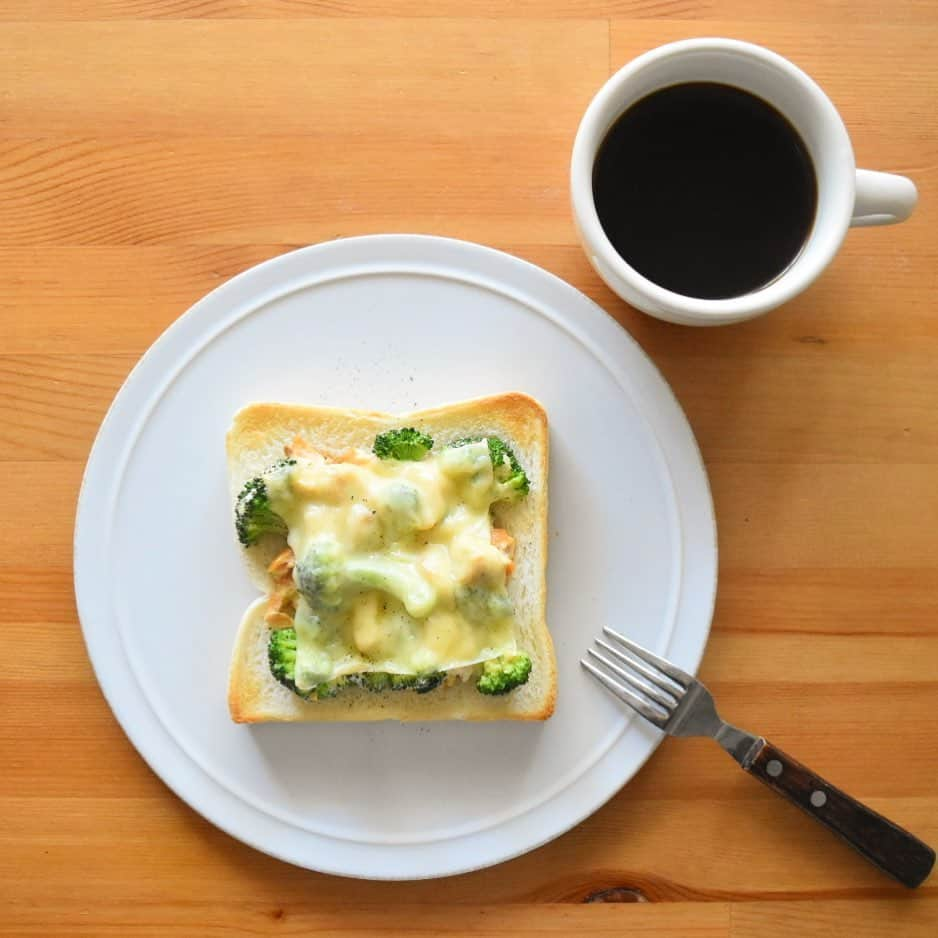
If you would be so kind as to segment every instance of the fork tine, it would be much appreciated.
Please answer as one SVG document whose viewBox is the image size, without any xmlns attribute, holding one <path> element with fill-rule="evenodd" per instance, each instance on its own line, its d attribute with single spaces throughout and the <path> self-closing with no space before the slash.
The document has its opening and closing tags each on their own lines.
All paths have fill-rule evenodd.
<svg viewBox="0 0 938 938">
<path fill-rule="evenodd" d="M 607 626 L 602 631 L 608 636 L 619 643 L 635 655 L 651 665 L 657 668 L 685 690 L 693 683 L 694 679 L 687 673 Z"/>
<path fill-rule="evenodd" d="M 658 728 L 663 729 L 667 722 L 667 716 L 641 697 L 619 683 L 585 659 L 581 659 L 581 665 L 611 692 L 639 714 Z"/>
<path fill-rule="evenodd" d="M 673 710 L 678 702 L 670 696 L 664 693 L 657 687 L 621 667 L 605 656 L 591 648 L 586 652 L 609 670 L 633 687 L 641 692 L 669 713 Z M 597 644 L 611 650 L 606 644 L 597 639 Z"/>
<path fill-rule="evenodd" d="M 614 647 L 601 639 L 596 639 L 596 644 L 634 671 L 648 679 L 656 688 L 674 698 L 676 704 L 686 691 L 671 679 L 665 676 L 658 670 L 644 663 L 633 654 Z"/>
</svg>

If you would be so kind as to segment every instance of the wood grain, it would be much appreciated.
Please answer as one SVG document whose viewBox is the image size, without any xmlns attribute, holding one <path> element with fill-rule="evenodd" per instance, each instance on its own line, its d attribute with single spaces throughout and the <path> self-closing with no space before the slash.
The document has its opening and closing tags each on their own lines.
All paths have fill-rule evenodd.
<svg viewBox="0 0 938 938">
<path fill-rule="evenodd" d="M 463 17 L 470 11 L 475 18 L 502 18 L 510 8 L 510 17 L 541 20 L 622 17 L 634 19 L 705 19 L 720 16 L 734 21 L 765 20 L 827 22 L 854 24 L 858 22 L 935 23 L 930 0 L 907 0 L 886 6 L 876 0 L 791 0 L 783 5 L 755 4 L 746 0 L 535 0 L 514 0 L 509 9 L 503 0 L 476 0 L 469 9 L 461 0 L 254 0 L 248 3 L 243 0 L 0 0 L 0 19 L 14 21 L 69 21 L 115 19 L 299 19 L 329 17 L 392 18 L 429 17 L 448 18 Z"/>
<path fill-rule="evenodd" d="M 727 717 L 761 732 L 831 781 L 933 844 L 938 841 L 938 459 L 938 114 L 938 8 L 932 1 L 552 0 L 464 3 L 379 0 L 0 0 L 0 662 L 0 935 L 456 935 L 654 935 L 658 938 L 929 937 L 938 932 L 938 888 L 930 881 L 910 896 L 750 778 L 704 740 L 666 741 L 635 780 L 592 817 L 559 840 L 501 867 L 432 883 L 365 883 L 308 873 L 255 852 L 212 827 L 173 795 L 142 761 L 111 716 L 84 651 L 70 579 L 72 523 L 85 458 L 111 399 L 143 350 L 196 299 L 245 267 L 312 241 L 379 231 L 420 231 L 478 240 L 531 260 L 575 284 L 614 315 L 653 357 L 688 412 L 710 470 L 721 538 L 720 593 L 703 672 Z M 603 80 L 630 57 L 661 42 L 708 33 L 764 42 L 810 71 L 841 109 L 861 165 L 912 174 L 922 194 L 917 215 L 900 227 L 852 232 L 826 275 L 782 311 L 743 326 L 703 331 L 670 326 L 637 313 L 607 291 L 577 247 L 566 192 L 569 149 L 582 110 Z"/>
</svg>

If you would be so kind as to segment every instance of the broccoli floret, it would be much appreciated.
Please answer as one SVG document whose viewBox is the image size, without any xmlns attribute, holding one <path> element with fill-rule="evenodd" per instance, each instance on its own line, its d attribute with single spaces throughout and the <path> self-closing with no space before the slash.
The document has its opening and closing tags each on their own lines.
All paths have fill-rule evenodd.
<svg viewBox="0 0 938 938">
<path fill-rule="evenodd" d="M 295 628 L 285 628 L 271 631 L 268 643 L 268 657 L 271 672 L 276 680 L 295 693 L 302 695 L 294 682 L 297 648 L 297 637 Z"/>
<path fill-rule="evenodd" d="M 298 589 L 314 612 L 334 611 L 340 608 L 344 600 L 346 581 L 342 564 L 342 556 L 337 545 L 330 541 L 321 541 L 313 544 L 295 567 L 295 579 Z"/>
<path fill-rule="evenodd" d="M 374 442 L 373 451 L 380 459 L 393 459 L 405 461 L 414 461 L 423 459 L 433 447 L 433 441 L 431 437 L 412 427 L 408 427 L 387 431 L 378 435 Z"/>
<path fill-rule="evenodd" d="M 351 676 L 344 676 L 331 681 L 320 683 L 313 688 L 309 696 L 318 699 L 326 699 L 334 697 L 342 690 L 347 687 L 354 686 Z"/>
<path fill-rule="evenodd" d="M 307 692 L 301 691 L 295 683 L 295 670 L 297 654 L 297 634 L 295 628 L 284 628 L 271 631 L 268 643 L 268 656 L 271 672 L 277 681 L 304 699 L 324 699 L 334 697 L 341 690 L 352 683 L 349 677 L 341 677 L 334 680 L 318 684 Z"/>
<path fill-rule="evenodd" d="M 413 486 L 405 482 L 392 482 L 384 488 L 380 496 L 378 508 L 385 536 L 392 541 L 398 540 L 414 532 L 421 523 L 421 499 L 419 491 Z"/>
<path fill-rule="evenodd" d="M 263 535 L 272 533 L 286 536 L 287 526 L 283 518 L 274 511 L 271 505 L 265 477 L 295 464 L 295 460 L 281 460 L 261 475 L 246 482 L 237 498 L 235 514 L 237 536 L 241 544 L 246 547 L 254 545 Z"/>
<path fill-rule="evenodd" d="M 373 692 L 381 692 L 390 689 L 391 681 L 391 675 L 386 672 L 364 672 L 351 677 L 354 683 L 363 688 Z"/>
<path fill-rule="evenodd" d="M 531 672 L 532 664 L 530 658 L 524 654 L 516 654 L 503 656 L 484 662 L 482 673 L 477 682 L 477 688 L 480 693 L 488 695 L 502 695 L 527 682 Z"/>
<path fill-rule="evenodd" d="M 236 507 L 236 530 L 240 543 L 246 547 L 256 544 L 260 537 L 269 533 L 287 535 L 287 526 L 284 520 L 272 510 L 265 481 L 262 477 L 256 477 L 245 484 L 238 497 Z"/>
<path fill-rule="evenodd" d="M 318 684 L 307 693 L 300 691 L 294 682 L 297 651 L 297 636 L 295 628 L 285 628 L 271 631 L 268 643 L 268 656 L 271 672 L 277 681 L 304 699 L 326 699 L 334 697 L 344 689 L 356 686 L 375 692 L 391 690 L 411 690 L 420 694 L 427 693 L 440 686 L 446 675 L 438 672 L 420 675 L 402 675 L 383 672 L 365 672 L 346 676 Z"/>
<path fill-rule="evenodd" d="M 443 681 L 446 675 L 442 672 L 435 672 L 418 675 L 410 675 L 394 674 L 386 672 L 365 672 L 353 676 L 352 680 L 355 684 L 373 692 L 412 690 L 420 694 L 427 693 L 437 688 Z"/>
<path fill-rule="evenodd" d="M 472 623 L 482 625 L 507 618 L 512 614 L 512 604 L 506 592 L 493 589 L 488 589 L 480 585 L 461 586 L 455 593 L 456 607 L 463 617 Z"/>
<path fill-rule="evenodd" d="M 487 443 L 496 481 L 499 483 L 503 498 L 510 499 L 523 497 L 530 491 L 530 482 L 523 468 L 518 461 L 512 449 L 503 440 L 490 436 L 485 438 Z M 479 437 L 470 437 L 458 440 L 448 445 L 455 447 L 467 445 L 480 442 L 483 438 Z"/>
<path fill-rule="evenodd" d="M 391 690 L 412 690 L 419 694 L 428 693 L 439 687 L 445 677 L 443 671 L 417 675 L 391 675 Z"/>
<path fill-rule="evenodd" d="M 320 541 L 313 544 L 295 567 L 295 579 L 300 592 L 315 613 L 334 612 L 342 608 L 346 600 L 362 589 L 376 589 L 387 593 L 400 601 L 412 617 L 421 618 L 429 614 L 436 600 L 436 592 L 409 564 L 388 558 L 362 558 L 350 560 L 344 558 L 337 545 L 329 541 Z"/>
<path fill-rule="evenodd" d="M 436 590 L 421 577 L 412 564 L 388 558 L 366 558 L 348 562 L 343 571 L 348 581 L 362 588 L 380 590 L 399 600 L 411 616 L 418 619 L 426 617 L 432 610 L 437 598 Z"/>
</svg>

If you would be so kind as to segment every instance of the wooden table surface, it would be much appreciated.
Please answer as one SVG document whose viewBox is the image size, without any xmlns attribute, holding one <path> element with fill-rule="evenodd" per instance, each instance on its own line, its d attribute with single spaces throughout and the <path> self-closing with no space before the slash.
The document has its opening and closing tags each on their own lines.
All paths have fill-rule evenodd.
<svg viewBox="0 0 938 938">
<path fill-rule="evenodd" d="M 698 436 L 712 481 L 721 542 L 719 599 L 702 673 L 734 720 L 763 732 L 839 785 L 935 844 L 938 832 L 938 7 L 933 0 L 618 0 L 439 0 L 409 3 L 381 0 L 0 0 L 0 663 L 0 933 L 12 935 L 435 934 L 627 936 L 934 936 L 938 931 L 938 880 L 912 894 L 892 884 L 817 826 L 737 770 L 712 743 L 668 740 L 632 783 L 577 829 L 527 856 L 482 872 L 434 882 L 372 884 L 310 873 L 261 855 L 211 826 L 164 787 L 125 738 L 98 690 L 81 638 L 70 577 L 73 513 L 84 463 L 104 410 L 137 358 L 191 303 L 232 274 L 296 246 L 367 232 L 415 231 L 481 241 L 541 264 L 594 297 L 636 337 L 670 380 Z M 605 77 L 635 54 L 668 40 L 712 33 L 763 42 L 807 69 L 829 93 L 851 130 L 859 165 L 908 173 L 921 189 L 920 209 L 904 226 L 853 231 L 828 273 L 801 298 L 760 322 L 704 331 L 666 325 L 636 313 L 604 288 L 577 247 L 568 204 L 567 164 L 578 118 Z"/>
</svg>

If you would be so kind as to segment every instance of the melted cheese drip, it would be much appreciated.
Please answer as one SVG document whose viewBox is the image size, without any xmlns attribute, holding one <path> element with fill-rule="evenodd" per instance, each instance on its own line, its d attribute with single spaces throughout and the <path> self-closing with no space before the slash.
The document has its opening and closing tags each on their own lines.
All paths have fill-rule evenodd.
<svg viewBox="0 0 938 938">
<path fill-rule="evenodd" d="M 372 671 L 412 674 L 463 668 L 515 650 L 514 623 L 506 589 L 508 558 L 491 543 L 492 525 L 490 507 L 498 492 L 486 442 L 442 450 L 418 462 L 382 460 L 365 451 L 354 451 L 345 462 L 329 462 L 317 455 L 299 459 L 293 468 L 267 482 L 273 509 L 288 523 L 288 541 L 296 557 L 294 576 L 301 595 L 296 612 L 297 649 L 296 682 L 301 691 L 347 674 Z"/>
</svg>

